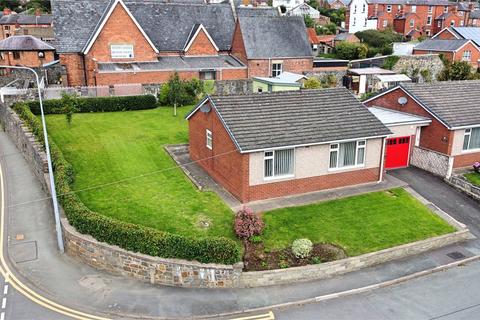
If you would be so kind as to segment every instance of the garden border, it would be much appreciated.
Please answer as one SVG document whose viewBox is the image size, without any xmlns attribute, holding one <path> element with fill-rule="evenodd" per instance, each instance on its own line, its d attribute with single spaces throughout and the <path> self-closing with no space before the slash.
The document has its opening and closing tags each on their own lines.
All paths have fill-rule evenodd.
<svg viewBox="0 0 480 320">
<path fill-rule="evenodd" d="M 243 263 L 231 265 L 207 264 L 191 261 L 154 257 L 128 251 L 119 247 L 100 242 L 90 236 L 78 233 L 68 222 L 66 218 L 62 218 L 62 228 L 64 232 L 66 252 L 71 256 L 88 265 L 111 273 L 124 275 L 155 284 L 185 287 L 218 288 L 255 287 L 284 284 L 323 279 L 353 271 L 385 262 L 406 257 L 472 238 L 467 228 L 437 208 L 437 214 L 458 230 L 452 233 L 358 256 L 322 264 L 274 270 L 250 272 L 242 272 Z M 33 168 L 35 174 L 40 180 L 44 188 L 48 189 L 46 162 L 46 157 L 40 145 L 35 141 L 34 137 L 15 112 L 8 107 L 2 106 L 0 110 L 0 119 L 4 126 L 7 133 Z"/>
<path fill-rule="evenodd" d="M 448 178 L 445 179 L 445 182 L 460 191 L 477 201 L 480 201 L 480 187 L 476 186 L 468 181 L 466 178 L 464 178 L 462 173 L 457 173 Z"/>
</svg>

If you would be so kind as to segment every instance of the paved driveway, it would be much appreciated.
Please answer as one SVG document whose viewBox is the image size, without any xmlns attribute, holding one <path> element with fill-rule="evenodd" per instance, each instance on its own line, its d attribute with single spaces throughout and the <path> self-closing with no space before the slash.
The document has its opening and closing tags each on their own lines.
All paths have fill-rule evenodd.
<svg viewBox="0 0 480 320">
<path fill-rule="evenodd" d="M 471 232 L 475 235 L 480 238 L 480 203 L 470 198 L 461 192 L 448 185 L 440 178 L 430 174 L 423 170 L 412 167 L 395 170 L 389 172 L 389 174 L 404 181 L 425 198 L 436 205 L 443 210 L 459 221 L 467 225 Z"/>
</svg>

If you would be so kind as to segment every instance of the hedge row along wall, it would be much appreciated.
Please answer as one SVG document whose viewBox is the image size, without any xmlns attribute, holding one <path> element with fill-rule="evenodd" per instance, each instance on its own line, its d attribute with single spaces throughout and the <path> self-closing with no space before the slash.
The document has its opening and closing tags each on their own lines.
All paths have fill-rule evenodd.
<svg viewBox="0 0 480 320">
<path fill-rule="evenodd" d="M 150 228 L 124 222 L 104 216 L 87 208 L 73 190 L 72 185 L 74 181 L 74 171 L 71 165 L 67 162 L 58 146 L 50 139 L 51 153 L 56 182 L 56 187 L 59 201 L 62 206 L 70 224 L 80 233 L 89 234 L 99 241 L 118 246 L 127 250 L 144 254 L 166 258 L 174 258 L 198 261 L 204 263 L 234 264 L 240 260 L 240 247 L 232 240 L 221 237 L 193 238 L 169 233 Z M 37 138 L 40 143 L 44 144 L 40 119 L 33 114 L 27 103 L 18 103 L 12 106 L 14 110 Z"/>
<path fill-rule="evenodd" d="M 141 110 L 152 109 L 156 107 L 156 98 L 152 95 L 141 95 L 139 96 L 105 97 L 77 98 L 76 100 L 78 104 L 79 112 L 83 113 L 92 112 L 109 112 L 120 111 Z M 44 100 L 43 105 L 45 114 L 60 114 L 64 113 L 61 99 L 54 99 L 52 100 Z M 40 107 L 38 101 L 30 101 L 25 102 L 34 115 L 40 115 Z"/>
</svg>

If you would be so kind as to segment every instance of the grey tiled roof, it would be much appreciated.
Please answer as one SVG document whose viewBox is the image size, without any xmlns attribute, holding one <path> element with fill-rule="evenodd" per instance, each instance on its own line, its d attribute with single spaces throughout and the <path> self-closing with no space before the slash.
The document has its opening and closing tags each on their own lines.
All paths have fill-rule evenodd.
<svg viewBox="0 0 480 320">
<path fill-rule="evenodd" d="M 206 57 L 198 56 L 184 56 L 186 57 L 172 56 L 160 57 L 158 62 L 145 62 L 123 63 L 99 63 L 98 66 L 100 72 L 116 72 L 127 71 L 125 72 L 140 71 L 167 70 L 176 70 L 221 69 L 240 68 L 245 67 L 240 61 L 229 55 L 219 55 L 217 56 L 210 56 Z"/>
<path fill-rule="evenodd" d="M 335 40 L 342 41 L 346 40 L 347 39 L 351 36 L 355 34 L 349 33 L 340 33 L 335 36 Z"/>
<path fill-rule="evenodd" d="M 472 40 L 477 46 L 480 46 L 480 27 L 452 27 L 448 29 L 451 31 L 458 36 L 460 37 L 458 38 L 468 39 Z"/>
<path fill-rule="evenodd" d="M 450 5 L 453 3 L 448 0 L 367 0 L 368 3 L 373 4 L 377 3 L 380 4 L 400 4 L 419 5 Z"/>
<path fill-rule="evenodd" d="M 52 15 L 46 14 L 38 16 L 34 15 L 20 14 L 12 14 L 8 15 L 5 15 L 0 18 L 0 24 L 17 24 L 15 23 L 22 24 L 51 24 L 53 19 Z"/>
<path fill-rule="evenodd" d="M 309 42 L 303 17 L 297 16 L 269 17 L 255 17 L 239 16 L 238 18 L 248 59 L 261 58 L 275 58 L 298 57 L 312 57 L 311 48 Z"/>
<path fill-rule="evenodd" d="M 473 11 L 470 13 L 469 19 L 480 19 L 480 9 L 477 9 Z"/>
<path fill-rule="evenodd" d="M 473 81 L 438 82 L 427 84 L 402 83 L 400 86 L 424 105 L 429 111 L 435 115 L 449 127 L 454 127 L 480 125 L 480 81 L 477 80 Z"/>
<path fill-rule="evenodd" d="M 17 36 L 12 36 L 2 40 L 0 40 L 0 51 L 51 51 L 56 50 L 52 46 L 30 35 L 19 35 Z"/>
<path fill-rule="evenodd" d="M 391 133 L 380 121 L 345 88 L 332 88 L 334 89 L 288 91 L 268 93 L 260 93 L 244 95 L 215 95 L 210 97 L 214 105 L 239 148 L 243 152 L 273 148 L 290 146 L 309 145 L 347 139 L 352 139 L 387 135 Z"/>
<path fill-rule="evenodd" d="M 240 16 L 280 16 L 280 12 L 279 12 L 278 8 L 266 7 L 245 7 L 241 6 L 236 8 L 237 15 Z"/>
<path fill-rule="evenodd" d="M 429 39 L 422 42 L 415 46 L 414 50 L 440 51 L 453 51 L 457 50 L 470 40 L 466 39 L 459 39 L 445 40 Z"/>
<path fill-rule="evenodd" d="M 127 7 L 159 51 L 181 51 L 183 48 L 192 29 L 195 24 L 203 24 L 217 45 L 220 50 L 229 50 L 235 25 L 233 13 L 230 5 L 224 4 L 207 5 L 197 1 L 177 0 L 166 2 L 166 0 L 123 0 Z M 52 4 L 54 16 L 54 28 L 57 41 L 57 48 L 59 52 L 79 52 L 84 48 L 88 41 L 93 35 L 101 20 L 113 3 L 108 0 L 56 0 Z"/>
</svg>

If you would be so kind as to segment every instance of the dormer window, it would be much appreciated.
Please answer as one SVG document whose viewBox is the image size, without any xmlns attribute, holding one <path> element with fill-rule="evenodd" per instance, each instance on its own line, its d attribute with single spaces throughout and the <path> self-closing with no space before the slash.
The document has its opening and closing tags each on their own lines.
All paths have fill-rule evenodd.
<svg viewBox="0 0 480 320">
<path fill-rule="evenodd" d="M 114 59 L 125 59 L 134 58 L 134 52 L 133 45 L 127 44 L 114 44 L 116 45 L 111 45 L 111 58 Z"/>
</svg>

